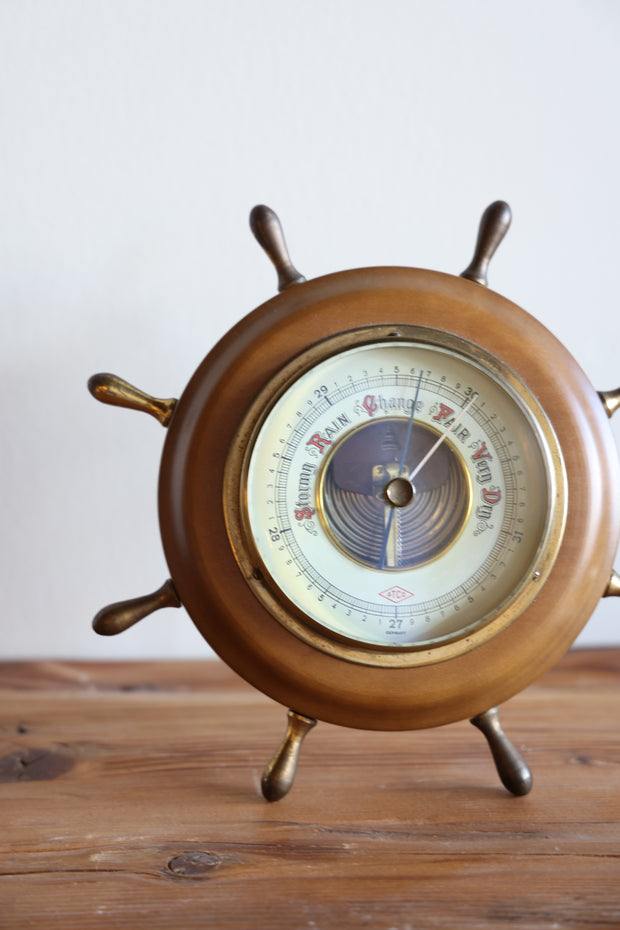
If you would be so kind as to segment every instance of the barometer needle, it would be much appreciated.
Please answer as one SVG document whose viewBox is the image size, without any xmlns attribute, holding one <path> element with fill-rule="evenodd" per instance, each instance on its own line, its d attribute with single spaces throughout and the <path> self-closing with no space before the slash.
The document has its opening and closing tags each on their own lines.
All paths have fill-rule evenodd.
<svg viewBox="0 0 620 930">
<path fill-rule="evenodd" d="M 405 465 L 405 461 L 411 436 L 412 428 L 419 395 L 423 373 L 423 369 L 420 373 L 409 419 L 404 443 L 399 466 L 398 476 L 400 476 Z M 381 556 L 379 567 L 380 571 L 384 568 L 387 554 L 387 550 L 395 508 L 390 506 L 388 517 L 384 533 Z"/>
<path fill-rule="evenodd" d="M 409 481 L 413 481 L 413 479 L 432 456 L 447 437 L 449 431 L 453 431 L 463 416 L 478 396 L 477 392 L 474 392 L 460 412 L 454 421 L 451 427 L 442 434 L 422 459 L 409 475 Z"/>
</svg>

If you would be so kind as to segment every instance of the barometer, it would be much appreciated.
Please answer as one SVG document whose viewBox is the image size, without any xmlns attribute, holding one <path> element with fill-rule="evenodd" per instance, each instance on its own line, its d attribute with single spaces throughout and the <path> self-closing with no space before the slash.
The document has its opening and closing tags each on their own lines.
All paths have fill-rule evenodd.
<svg viewBox="0 0 620 930">
<path fill-rule="evenodd" d="M 112 374 L 94 375 L 88 386 L 100 401 L 147 411 L 167 427 L 159 479 L 159 513 L 163 545 L 171 577 L 153 594 L 108 606 L 97 614 L 93 628 L 103 635 L 117 634 L 160 607 L 183 605 L 206 640 L 226 663 L 258 689 L 289 709 L 285 738 L 262 776 L 263 796 L 277 801 L 292 787 L 302 741 L 318 719 L 343 726 L 385 730 L 410 730 L 470 719 L 486 736 L 502 782 L 514 794 L 527 794 L 533 781 L 528 766 L 501 729 L 497 706 L 533 682 L 570 647 L 602 596 L 620 594 L 620 578 L 612 569 L 620 528 L 620 474 L 609 418 L 620 405 L 620 390 L 597 393 L 567 350 L 534 318 L 487 287 L 488 263 L 511 222 L 508 205 L 498 200 L 483 213 L 473 259 L 460 277 L 415 268 L 381 267 L 341 272 L 306 281 L 291 262 L 277 215 L 265 206 L 253 208 L 250 227 L 276 267 L 280 293 L 240 321 L 205 358 L 178 401 L 151 397 Z"/>
</svg>

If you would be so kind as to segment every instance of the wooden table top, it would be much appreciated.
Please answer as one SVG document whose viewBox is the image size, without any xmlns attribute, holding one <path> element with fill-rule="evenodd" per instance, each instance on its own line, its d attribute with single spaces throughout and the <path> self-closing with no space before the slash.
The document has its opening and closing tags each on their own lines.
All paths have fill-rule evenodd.
<svg viewBox="0 0 620 930">
<path fill-rule="evenodd" d="M 512 797 L 500 785 L 482 735 L 466 722 L 434 730 L 399 733 L 360 732 L 319 724 L 305 741 L 295 784 L 287 797 L 273 805 L 260 796 L 260 774 L 284 735 L 285 710 L 254 691 L 218 662 L 122 663 L 45 662 L 0 664 L 0 801 L 1 807 L 0 926 L 90 930 L 95 927 L 309 930 L 427 930 L 620 928 L 620 649 L 574 651 L 540 681 L 502 708 L 502 724 L 533 770 L 535 788 L 527 797 Z"/>
</svg>

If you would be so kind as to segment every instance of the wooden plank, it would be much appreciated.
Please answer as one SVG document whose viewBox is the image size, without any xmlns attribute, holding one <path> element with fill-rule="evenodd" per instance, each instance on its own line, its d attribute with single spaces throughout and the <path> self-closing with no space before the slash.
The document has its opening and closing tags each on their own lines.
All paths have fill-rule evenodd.
<svg viewBox="0 0 620 930">
<path fill-rule="evenodd" d="M 502 722 L 534 771 L 534 790 L 525 798 L 511 798 L 499 784 L 482 737 L 468 722 L 416 733 L 370 733 L 319 725 L 306 740 L 295 786 L 285 799 L 271 806 L 262 800 L 259 789 L 261 770 L 284 734 L 284 712 L 216 662 L 132 663 L 6 663 L 0 666 L 0 809 L 3 823 L 0 865 L 0 926 L 53 928 L 130 927 L 213 927 L 219 930 L 373 927 L 382 930 L 517 927 L 521 930 L 620 928 L 620 650 L 575 651 L 541 681 L 502 708 Z"/>
</svg>

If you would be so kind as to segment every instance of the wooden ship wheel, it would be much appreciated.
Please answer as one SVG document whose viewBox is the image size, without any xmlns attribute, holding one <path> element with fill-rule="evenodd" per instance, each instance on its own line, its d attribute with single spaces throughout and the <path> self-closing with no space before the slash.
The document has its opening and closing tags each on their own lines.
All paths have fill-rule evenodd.
<svg viewBox="0 0 620 930">
<path fill-rule="evenodd" d="M 110 373 L 92 376 L 88 387 L 98 401 L 148 412 L 167 428 L 159 477 L 159 514 L 163 546 L 171 577 L 154 593 L 108 606 L 96 615 L 93 628 L 102 635 L 117 634 L 159 608 L 184 606 L 203 637 L 227 664 L 262 692 L 289 709 L 286 736 L 263 774 L 263 795 L 273 802 L 291 788 L 303 739 L 318 719 L 347 727 L 408 731 L 468 719 L 485 734 L 504 787 L 518 796 L 531 790 L 531 772 L 500 726 L 497 707 L 535 680 L 567 651 L 603 596 L 620 595 L 620 577 L 612 570 L 620 532 L 620 474 L 609 418 L 620 405 L 620 389 L 597 393 L 567 350 L 533 317 L 487 287 L 487 267 L 511 220 L 508 205 L 498 200 L 483 213 L 473 259 L 460 277 L 416 268 L 376 267 L 345 271 L 307 281 L 291 263 L 277 215 L 264 205 L 251 211 L 250 227 L 277 270 L 279 294 L 239 321 L 206 356 L 178 400 L 153 398 Z"/>
</svg>

